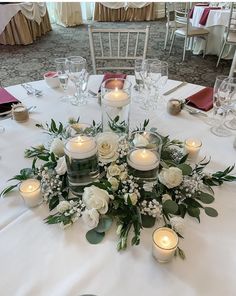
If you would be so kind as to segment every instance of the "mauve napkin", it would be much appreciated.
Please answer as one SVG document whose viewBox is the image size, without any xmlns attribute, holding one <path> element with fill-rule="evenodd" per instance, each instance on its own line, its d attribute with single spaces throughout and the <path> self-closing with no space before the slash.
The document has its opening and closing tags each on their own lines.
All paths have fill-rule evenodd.
<svg viewBox="0 0 236 296">
<path fill-rule="evenodd" d="M 211 10 L 218 10 L 222 8 L 220 7 L 207 7 L 209 8 L 205 8 L 203 13 L 199 22 L 199 24 L 204 26 L 206 24 L 209 14 Z"/>
<path fill-rule="evenodd" d="M 113 79 L 118 78 L 126 79 L 127 75 L 127 74 L 111 73 L 105 73 L 103 78 L 102 83 L 106 80 L 108 79 L 112 79 L 113 77 Z M 106 87 L 111 88 L 115 88 L 122 89 L 123 87 L 123 83 L 117 84 L 116 83 L 113 87 L 112 83 L 113 84 L 115 83 L 111 82 L 113 81 L 109 82 L 109 84 L 111 83 L 111 85 L 107 85 L 106 83 Z M 100 86 L 99 92 L 101 91 L 101 87 Z"/>
<path fill-rule="evenodd" d="M 0 88 L 0 113 L 5 112 L 11 110 L 12 106 L 12 104 L 16 104 L 20 102 L 19 100 L 18 100 L 3 88 Z"/>
<path fill-rule="evenodd" d="M 209 111 L 213 106 L 213 88 L 211 87 L 207 87 L 205 88 L 191 96 L 186 99 L 186 104 L 194 107 L 201 110 L 205 111 Z"/>
</svg>

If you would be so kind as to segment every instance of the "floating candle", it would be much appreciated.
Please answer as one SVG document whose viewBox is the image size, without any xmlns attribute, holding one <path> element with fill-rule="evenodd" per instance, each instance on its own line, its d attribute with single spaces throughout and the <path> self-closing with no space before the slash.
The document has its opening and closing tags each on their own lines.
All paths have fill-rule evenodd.
<svg viewBox="0 0 236 296">
<path fill-rule="evenodd" d="M 123 107 L 129 104 L 130 102 L 130 96 L 124 91 L 120 89 L 116 88 L 115 89 L 111 91 L 106 93 L 104 96 L 104 103 L 107 105 L 114 107 Z"/>
<path fill-rule="evenodd" d="M 147 171 L 155 169 L 158 166 L 159 162 L 157 155 L 154 152 L 147 149 L 138 149 L 131 152 L 128 160 L 128 164 L 135 169 L 142 171 Z"/>
<path fill-rule="evenodd" d="M 73 158 L 76 159 L 83 159 L 88 158 L 96 154 L 97 152 L 97 146 L 95 141 L 92 137 L 84 136 L 76 136 L 68 141 L 66 144 L 65 148 L 65 152 L 68 156 Z"/>
</svg>

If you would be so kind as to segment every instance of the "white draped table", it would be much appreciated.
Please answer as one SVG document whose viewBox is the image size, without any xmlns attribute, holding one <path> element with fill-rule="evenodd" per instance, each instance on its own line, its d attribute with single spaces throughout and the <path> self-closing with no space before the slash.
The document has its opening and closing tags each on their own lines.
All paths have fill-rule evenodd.
<svg viewBox="0 0 236 296">
<path fill-rule="evenodd" d="M 191 20 L 191 24 L 195 27 L 201 27 L 206 28 L 209 32 L 207 48 L 206 54 L 215 55 L 219 55 L 221 48 L 224 35 L 226 29 L 228 25 L 230 14 L 230 10 L 228 9 L 210 10 L 206 23 L 203 27 L 199 22 L 204 11 L 207 6 L 195 6 L 194 9 L 193 16 Z M 199 38 L 195 38 L 195 41 L 193 47 L 193 54 L 200 54 L 204 50 L 205 46 L 205 41 Z M 232 59 L 235 51 L 235 46 L 231 46 L 227 45 L 221 58 L 228 59 Z"/>
<path fill-rule="evenodd" d="M 215 195 L 216 199 L 213 205 L 219 212 L 218 218 L 211 218 L 202 213 L 200 225 L 195 219 L 186 218 L 185 240 L 181 240 L 180 245 L 184 250 L 187 257 L 183 262 L 179 257 L 167 264 L 158 264 L 151 255 L 151 237 L 153 229 L 142 231 L 140 246 L 132 247 L 121 253 L 116 252 L 116 236 L 114 231 L 110 231 L 100 245 L 90 245 L 85 238 L 86 228 L 82 221 L 64 231 L 57 225 L 46 225 L 43 220 L 49 214 L 46 205 L 33 209 L 27 209 L 24 205 L 17 190 L 4 199 L 0 199 L 0 273 L 1 277 L 0 286 L 1 295 L 32 296 L 71 296 L 83 294 L 94 294 L 100 296 L 184 295 L 183 296 L 235 295 L 236 287 L 235 277 L 236 253 L 235 215 L 236 207 L 236 184 L 228 184 L 215 188 Z M 37 105 L 36 112 L 30 114 L 30 120 L 26 123 L 20 124 L 10 119 L 0 121 L 6 130 L 0 137 L 0 191 L 4 188 L 8 179 L 17 173 L 21 168 L 30 166 L 31 161 L 23 158 L 24 150 L 29 147 L 39 144 L 46 140 L 46 135 L 42 131 L 35 127 L 36 123 L 48 121 L 52 118 L 58 121 L 66 122 L 69 117 L 81 117 L 81 122 L 99 121 L 101 116 L 100 107 L 93 97 L 86 106 L 76 107 L 69 104 L 59 102 L 61 91 L 48 88 L 43 80 L 31 83 L 36 87 L 43 90 L 44 95 L 40 97 L 27 96 L 24 89 L 19 85 L 9 87 L 6 89 L 28 106 Z M 201 139 L 203 143 L 200 155 L 202 157 L 206 155 L 212 158 L 209 170 L 221 170 L 235 162 L 236 152 L 233 147 L 233 138 L 219 138 L 210 133 L 209 128 L 201 119 L 190 115 L 184 110 L 179 116 L 171 116 L 164 110 L 146 112 L 140 109 L 136 103 L 132 103 L 131 116 L 131 126 L 135 127 L 146 118 L 150 118 L 150 127 L 156 127 L 160 133 L 183 140 L 189 137 L 195 137 Z M 188 84 L 168 97 L 183 98 L 194 93 L 202 88 L 196 85 Z M 92 91 L 97 91 L 103 76 L 91 76 L 89 87 Z M 175 81 L 168 81 L 166 91 L 179 83 Z M 129 75 L 128 79 L 134 80 Z"/>
</svg>

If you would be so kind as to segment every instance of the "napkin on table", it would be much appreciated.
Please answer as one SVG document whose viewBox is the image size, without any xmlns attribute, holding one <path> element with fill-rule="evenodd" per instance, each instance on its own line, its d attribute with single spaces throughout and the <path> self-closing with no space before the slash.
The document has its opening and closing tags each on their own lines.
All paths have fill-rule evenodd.
<svg viewBox="0 0 236 296">
<path fill-rule="evenodd" d="M 188 105 L 204 111 L 209 111 L 213 106 L 213 88 L 211 87 L 207 87 L 205 88 L 191 96 L 186 99 L 186 104 Z"/>
<path fill-rule="evenodd" d="M 19 100 L 18 100 L 3 88 L 0 88 L 0 113 L 7 112 L 5 111 L 10 111 L 12 107 L 12 104 L 16 104 L 20 102 Z"/>
<path fill-rule="evenodd" d="M 204 26 L 206 24 L 209 14 L 211 10 L 218 10 L 222 8 L 220 7 L 209 7 L 205 8 L 203 13 L 199 22 L 199 24 Z"/>
<path fill-rule="evenodd" d="M 203 2 L 205 3 L 197 3 L 193 6 L 209 6 L 209 3 Z M 190 9 L 189 14 L 189 15 L 190 20 L 193 16 L 194 11 L 194 7 Z"/>
</svg>

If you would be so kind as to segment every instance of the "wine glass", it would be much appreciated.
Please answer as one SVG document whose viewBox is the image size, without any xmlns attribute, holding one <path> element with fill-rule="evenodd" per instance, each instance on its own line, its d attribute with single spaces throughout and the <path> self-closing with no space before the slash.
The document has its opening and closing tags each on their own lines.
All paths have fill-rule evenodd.
<svg viewBox="0 0 236 296">
<path fill-rule="evenodd" d="M 222 82 L 225 81 L 223 80 L 229 77 L 224 75 L 220 75 L 218 76 L 217 76 L 214 84 L 213 91 L 213 105 L 212 116 L 210 116 L 204 120 L 205 123 L 209 125 L 213 126 L 217 124 L 219 120 L 217 118 L 217 111 L 219 106 L 218 97 L 218 91 Z"/>
<path fill-rule="evenodd" d="M 71 97 L 72 96 L 65 95 L 65 93 L 68 88 L 68 82 L 69 78 L 68 71 L 67 59 L 65 58 L 57 58 L 56 60 L 55 58 L 56 69 L 58 77 L 60 84 L 60 85 L 63 89 L 64 94 L 63 95 L 60 99 L 63 103 L 64 102 L 68 101 Z"/>
<path fill-rule="evenodd" d="M 166 84 L 168 80 L 168 63 L 163 61 L 152 62 L 150 65 L 149 75 L 152 82 L 153 89 L 155 90 L 153 95 L 152 97 L 155 108 L 156 107 L 158 106 L 158 102 L 162 102 L 161 101 L 163 94 L 162 94 L 164 87 Z"/>
<path fill-rule="evenodd" d="M 74 83 L 76 90 L 76 91 L 72 100 L 71 101 L 72 104 L 76 105 L 80 105 L 84 104 L 83 96 L 81 96 L 82 92 L 82 86 L 84 82 L 84 78 L 87 71 L 86 70 L 86 61 L 83 57 L 79 56 L 73 56 L 67 58 L 67 62 L 69 67 L 70 78 L 73 83 Z"/>
<path fill-rule="evenodd" d="M 236 130 L 236 78 L 235 78 L 230 77 L 225 80 L 226 81 L 230 84 L 231 93 L 230 91 L 230 97 L 229 114 L 232 114 L 232 119 L 229 120 L 224 123 L 227 128 L 234 130 Z"/>
<path fill-rule="evenodd" d="M 135 90 L 140 91 L 141 87 L 144 87 L 144 79 L 146 78 L 148 69 L 148 60 L 147 60 L 140 58 L 135 60 L 135 77 L 136 85 L 134 87 Z"/>
<path fill-rule="evenodd" d="M 227 129 L 224 124 L 225 124 L 225 120 L 228 113 L 231 109 L 233 105 L 236 101 L 236 80 L 233 78 L 227 78 L 225 79 L 224 79 L 222 83 L 221 83 L 217 93 L 216 100 L 215 105 L 216 103 L 217 108 L 215 112 L 215 116 L 219 118 L 219 123 L 218 125 L 211 128 L 211 132 L 216 135 L 222 137 L 227 137 L 232 135 L 232 132 Z"/>
</svg>

